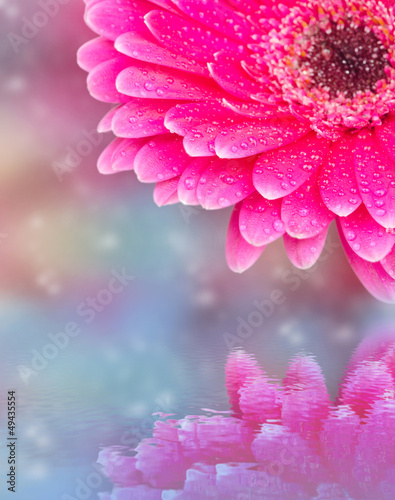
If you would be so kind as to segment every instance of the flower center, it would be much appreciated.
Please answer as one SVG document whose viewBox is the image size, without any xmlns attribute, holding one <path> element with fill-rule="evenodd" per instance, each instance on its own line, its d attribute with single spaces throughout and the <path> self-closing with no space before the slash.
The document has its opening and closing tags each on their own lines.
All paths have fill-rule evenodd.
<svg viewBox="0 0 395 500">
<path fill-rule="evenodd" d="M 312 37 L 310 49 L 303 64 L 310 68 L 311 82 L 311 87 L 322 87 L 326 89 L 332 99 L 343 92 L 345 97 L 351 99 L 359 92 L 376 92 L 377 81 L 386 79 L 385 67 L 388 65 L 387 50 L 372 31 L 368 31 L 361 26 L 356 27 L 344 26 L 339 30 L 337 25 L 331 21 L 330 28 L 325 31 L 321 29 Z"/>
<path fill-rule="evenodd" d="M 277 15 L 270 19 L 268 29 L 256 51 L 257 63 L 265 63 L 269 74 L 275 83 L 271 88 L 277 99 L 287 103 L 291 112 L 296 116 L 310 121 L 312 129 L 324 136 L 333 140 L 338 139 L 345 129 L 358 129 L 380 125 L 384 116 L 395 109 L 395 7 L 381 0 L 296 0 L 290 8 L 279 4 Z M 262 98 L 257 94 L 256 99 Z"/>
</svg>

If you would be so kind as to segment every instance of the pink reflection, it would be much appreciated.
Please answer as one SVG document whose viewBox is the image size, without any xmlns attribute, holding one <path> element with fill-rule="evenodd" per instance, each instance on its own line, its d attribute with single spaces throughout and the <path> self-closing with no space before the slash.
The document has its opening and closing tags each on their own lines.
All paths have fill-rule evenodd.
<svg viewBox="0 0 395 500">
<path fill-rule="evenodd" d="M 330 400 L 320 367 L 311 356 L 299 355 L 294 358 L 282 383 L 271 379 L 258 364 L 254 357 L 240 350 L 230 353 L 226 366 L 226 385 L 232 410 L 231 415 L 201 416 L 188 416 L 179 420 L 171 419 L 156 421 L 152 439 L 144 439 L 134 451 L 121 446 L 107 448 L 101 451 L 99 459 L 105 473 L 115 485 L 111 494 L 102 494 L 102 500 L 163 499 L 280 499 L 373 499 L 393 499 L 395 488 L 395 404 L 394 391 L 395 369 L 395 334 L 389 333 L 363 341 L 350 361 L 336 404 Z"/>
</svg>

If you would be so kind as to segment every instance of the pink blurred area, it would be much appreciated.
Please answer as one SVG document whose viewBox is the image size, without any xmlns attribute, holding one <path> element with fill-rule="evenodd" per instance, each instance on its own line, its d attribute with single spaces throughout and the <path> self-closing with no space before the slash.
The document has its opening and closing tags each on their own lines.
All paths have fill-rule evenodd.
<svg viewBox="0 0 395 500">
<path fill-rule="evenodd" d="M 87 93 L 84 73 L 76 64 L 76 51 L 91 35 L 83 20 L 84 3 L 78 0 L 71 0 L 63 5 L 59 3 L 54 11 L 53 2 L 36 2 L 21 0 L 0 2 L 1 23 L 6 34 L 2 41 L 1 93 L 0 140 L 1 161 L 0 186 L 0 202 L 2 210 L 0 257 L 2 264 L 0 272 L 2 289 L 11 292 L 36 295 L 57 293 L 61 281 L 64 285 L 73 275 L 73 266 L 80 271 L 87 264 L 79 233 L 85 225 L 88 232 L 92 213 L 96 210 L 102 196 L 113 196 L 123 179 L 105 180 L 96 172 L 96 160 L 99 153 L 98 138 L 90 139 L 99 119 L 108 106 L 95 102 Z M 44 4 L 52 13 L 44 27 L 34 29 L 33 22 L 45 21 Z M 100 148 L 108 138 L 100 137 Z M 27 39 L 26 34 L 34 35 Z"/>
</svg>

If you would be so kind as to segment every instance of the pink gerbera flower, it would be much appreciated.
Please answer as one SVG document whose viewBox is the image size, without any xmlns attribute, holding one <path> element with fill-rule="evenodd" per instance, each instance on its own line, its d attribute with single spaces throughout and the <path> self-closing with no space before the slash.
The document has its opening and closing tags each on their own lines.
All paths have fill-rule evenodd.
<svg viewBox="0 0 395 500">
<path fill-rule="evenodd" d="M 395 342 L 393 332 L 364 341 L 354 354 L 343 382 L 337 402 L 333 403 L 330 399 L 320 367 L 312 356 L 299 355 L 292 362 L 282 382 L 270 379 L 253 357 L 242 351 L 235 351 L 229 355 L 226 367 L 226 384 L 233 414 L 202 416 L 192 415 L 177 419 L 156 420 L 152 438 L 143 439 L 134 450 L 119 446 L 104 449 L 98 457 L 104 471 L 118 487 L 112 495 L 104 495 L 103 500 L 112 498 L 183 499 L 187 500 L 248 498 L 253 500 L 270 499 L 292 500 L 299 498 L 307 500 L 330 499 L 392 500 L 394 496 L 395 477 Z"/>
<path fill-rule="evenodd" d="M 346 253 L 356 273 L 370 292 L 382 301 L 395 302 L 395 7 L 390 0 L 152 0 L 86 0 L 86 23 L 100 36 L 84 45 L 79 52 L 79 64 L 89 72 L 88 85 L 93 96 L 101 101 L 118 103 L 99 124 L 99 131 L 113 131 L 117 138 L 103 153 L 99 161 L 99 170 L 105 174 L 134 169 L 140 181 L 156 183 L 153 199 L 160 205 L 178 202 L 214 210 L 235 205 L 229 227 L 226 247 L 228 264 L 234 271 L 243 271 L 255 262 L 267 244 L 282 236 L 291 262 L 302 269 L 311 266 L 320 255 L 330 223 L 336 220 Z"/>
</svg>

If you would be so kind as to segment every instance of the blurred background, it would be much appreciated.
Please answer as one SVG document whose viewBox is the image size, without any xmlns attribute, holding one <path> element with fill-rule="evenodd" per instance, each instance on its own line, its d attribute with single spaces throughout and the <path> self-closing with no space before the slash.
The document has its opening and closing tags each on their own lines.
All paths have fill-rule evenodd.
<svg viewBox="0 0 395 500">
<path fill-rule="evenodd" d="M 103 446 L 121 444 L 127 434 L 139 440 L 149 435 L 156 411 L 181 415 L 201 412 L 202 408 L 228 410 L 224 381 L 224 364 L 229 350 L 237 344 L 254 354 L 272 376 L 283 376 L 290 358 L 300 351 L 312 353 L 321 365 L 333 398 L 351 353 L 363 337 L 394 323 L 395 309 L 372 299 L 352 273 L 332 227 L 328 248 L 316 269 L 299 274 L 287 260 L 281 240 L 269 246 L 257 264 L 243 275 L 235 275 L 227 268 L 223 249 L 230 211 L 208 212 L 177 206 L 158 209 L 152 201 L 153 186 L 140 184 L 132 172 L 103 177 L 96 170 L 97 157 L 112 137 L 97 138 L 92 134 L 108 106 L 93 100 L 86 90 L 86 75 L 76 64 L 76 51 L 80 45 L 94 36 L 83 24 L 83 0 L 56 3 L 58 11 L 45 21 L 43 6 L 52 3 L 33 0 L 0 0 L 1 43 L 0 178 L 0 388 L 1 470 L 6 470 L 6 391 L 17 390 L 18 499 L 67 500 L 78 498 L 77 486 L 94 471 L 98 453 Z M 271 312 L 259 325 L 250 320 L 258 302 L 269 300 L 274 289 L 283 291 L 284 304 L 268 306 Z M 83 498 L 98 499 L 97 493 L 108 486 L 104 480 Z M 76 159 L 68 171 L 58 171 L 72 151 Z M 237 333 L 241 324 L 249 324 L 243 339 Z M 8 494 L 3 473 L 0 494 Z M 32 18 L 43 27 L 31 29 Z M 115 277 L 118 292 L 110 292 Z"/>
</svg>

